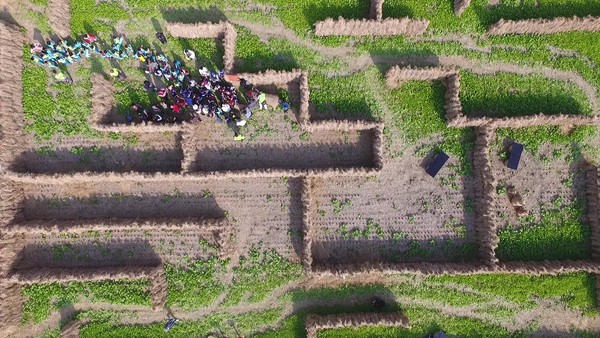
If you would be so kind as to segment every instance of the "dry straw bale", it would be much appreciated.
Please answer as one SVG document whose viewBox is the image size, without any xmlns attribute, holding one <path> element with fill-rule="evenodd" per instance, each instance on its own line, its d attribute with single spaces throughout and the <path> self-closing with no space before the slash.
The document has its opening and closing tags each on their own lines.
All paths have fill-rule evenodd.
<svg viewBox="0 0 600 338">
<path fill-rule="evenodd" d="M 383 145 L 384 145 L 383 133 L 384 127 L 382 123 L 376 128 L 374 129 L 373 136 L 373 163 L 375 170 L 379 170 L 383 169 L 384 163 L 384 149 Z"/>
<path fill-rule="evenodd" d="M 337 21 L 331 18 L 315 23 L 315 34 L 318 36 L 387 36 L 402 35 L 411 36 L 422 35 L 427 29 L 429 22 L 428 20 L 419 20 L 407 18 L 395 19 L 397 18 L 388 18 L 380 21 L 368 20 L 347 20 L 340 17 Z"/>
<path fill-rule="evenodd" d="M 535 262 L 529 261 L 525 262 L 521 261 L 507 262 L 503 262 L 499 263 L 498 272 L 527 274 L 540 275 L 553 275 L 576 272 L 600 273 L 600 262 L 563 260 L 565 261 L 543 261 Z"/>
<path fill-rule="evenodd" d="M 310 91 L 308 81 L 308 74 L 306 71 L 302 71 L 299 79 L 300 103 L 300 107 L 299 112 L 298 121 L 302 126 L 310 122 L 310 114 L 309 107 Z"/>
<path fill-rule="evenodd" d="M 315 209 L 314 201 L 314 197 L 312 193 L 312 188 L 315 183 L 313 178 L 306 177 L 302 181 L 301 201 L 302 203 L 302 220 L 303 242 L 303 247 L 302 262 L 306 273 L 310 273 L 312 268 L 313 259 L 312 254 L 312 250 L 313 232 L 312 221 L 314 218 L 313 214 Z"/>
<path fill-rule="evenodd" d="M 284 177 L 321 176 L 326 177 L 349 176 L 369 176 L 378 172 L 378 168 L 366 167 L 353 167 L 351 168 L 302 169 L 270 169 L 272 168 L 235 171 L 226 171 L 196 172 L 182 175 L 177 173 L 139 173 L 135 172 L 121 173 L 110 172 L 108 173 L 100 173 L 86 172 L 70 174 L 39 174 L 7 172 L 6 177 L 17 182 L 24 183 L 38 184 L 73 183 L 84 181 L 93 182 L 111 182 L 124 181 L 158 182 L 169 181 L 176 182 L 199 181 L 209 179 L 261 178 L 270 177 Z"/>
<path fill-rule="evenodd" d="M 492 129 L 485 128 L 477 128 L 475 131 L 475 146 L 473 154 L 473 161 L 475 185 L 475 210 L 477 210 L 475 218 L 476 225 L 476 231 L 479 247 L 479 254 L 482 261 L 491 268 L 493 269 L 498 265 L 498 260 L 495 255 L 499 240 L 497 233 L 495 211 L 497 206 L 495 186 L 496 182 L 492 170 L 491 159 L 489 155 L 489 147 L 493 142 L 495 135 Z"/>
<path fill-rule="evenodd" d="M 591 233 L 591 249 L 592 259 L 596 261 L 600 260 L 600 208 L 599 210 L 600 202 L 600 194 L 598 176 L 598 168 L 588 163 L 586 166 L 586 190 L 587 212 L 587 216 Z"/>
<path fill-rule="evenodd" d="M 270 84 L 280 85 L 287 84 L 291 82 L 299 79 L 303 73 L 301 70 L 296 69 L 289 71 L 278 71 L 269 69 L 258 73 L 242 73 L 238 74 L 239 78 L 242 78 L 254 85 L 272 85 Z"/>
<path fill-rule="evenodd" d="M 471 0 L 454 0 L 454 11 L 455 15 L 460 17 L 465 10 L 470 6 L 471 2 Z"/>
<path fill-rule="evenodd" d="M 226 73 L 230 73 L 234 71 L 235 52 L 237 33 L 233 25 L 228 22 L 224 24 L 224 29 L 222 33 L 224 52 L 223 61 L 224 65 L 224 69 Z"/>
<path fill-rule="evenodd" d="M 396 264 L 380 263 L 346 264 L 342 265 L 330 264 L 313 264 L 311 274 L 315 276 L 328 276 L 353 277 L 367 275 L 374 273 L 395 274 L 412 273 L 427 275 L 462 274 L 484 273 L 490 271 L 489 267 L 483 264 L 475 262 L 473 263 L 446 263 L 420 262 L 418 263 L 400 263 Z"/>
<path fill-rule="evenodd" d="M 208 23 L 195 23 L 191 24 L 183 23 L 167 23 L 166 26 L 167 30 L 171 36 L 179 38 L 218 38 L 225 30 L 227 23 L 222 21 L 216 24 Z"/>
<path fill-rule="evenodd" d="M 362 131 L 380 128 L 384 125 L 377 122 L 373 122 L 361 120 L 320 120 L 309 123 L 304 126 L 304 130 L 311 132 L 320 131 Z"/>
<path fill-rule="evenodd" d="M 418 80 L 422 81 L 431 80 L 439 80 L 457 73 L 458 69 L 455 67 L 410 67 L 393 66 L 386 74 L 386 83 L 389 88 L 398 88 L 404 82 L 410 80 Z"/>
<path fill-rule="evenodd" d="M 512 117 L 497 118 L 485 117 L 480 117 L 472 118 L 464 116 L 460 116 L 448 121 L 449 126 L 459 128 L 485 126 L 495 129 L 500 128 L 520 128 L 533 126 L 550 125 L 562 126 L 583 125 L 588 125 L 597 124 L 600 120 L 598 116 L 592 116 L 570 115 L 565 114 L 553 115 L 537 114 L 535 115 Z"/>
<path fill-rule="evenodd" d="M 48 22 L 53 31 L 57 35 L 62 38 L 66 38 L 70 36 L 71 32 L 71 22 L 69 0 L 48 0 Z"/>
<path fill-rule="evenodd" d="M 377 326 L 410 328 L 410 324 L 408 318 L 401 312 L 390 312 L 388 313 L 356 313 L 346 314 L 318 315 L 310 314 L 306 317 L 305 324 L 308 338 L 317 337 L 318 330 L 352 327 Z"/>
<path fill-rule="evenodd" d="M 25 234 L 32 233 L 38 233 L 47 234 L 61 232 L 82 233 L 91 230 L 102 231 L 115 230 L 151 230 L 155 229 L 178 230 L 187 230 L 194 229 L 210 231 L 217 230 L 227 226 L 228 222 L 226 219 L 172 218 L 134 219 L 110 218 L 107 219 L 67 220 L 30 220 L 17 222 L 6 227 L 5 231 L 9 233 L 21 233 Z"/>
<path fill-rule="evenodd" d="M 60 282 L 81 281 L 117 280 L 130 279 L 149 279 L 157 266 L 117 266 L 115 267 L 83 268 L 38 268 L 18 270 L 12 273 L 8 280 L 12 283 L 27 284 Z"/>
<path fill-rule="evenodd" d="M 574 16 L 573 18 L 561 17 L 550 19 L 535 19 L 519 20 L 515 21 L 502 19 L 488 28 L 487 34 L 492 35 L 519 34 L 551 34 L 574 31 L 583 31 L 590 32 L 600 30 L 600 17 L 595 17 L 589 16 L 582 18 Z"/>
<path fill-rule="evenodd" d="M 0 21 L 0 119 L 1 123 L 0 128 L 0 139 L 2 143 L 2 149 L 0 152 L 0 173 L 4 171 L 14 159 L 22 143 L 17 140 L 23 140 L 25 122 L 22 104 L 22 92 L 23 46 L 26 42 L 25 37 L 20 31 L 18 27 L 7 24 Z"/>
<path fill-rule="evenodd" d="M 385 0 L 371 0 L 370 2 L 370 6 L 369 19 L 374 20 L 382 20 L 383 18 L 383 5 Z"/>
<path fill-rule="evenodd" d="M 460 99 L 460 73 L 456 73 L 444 78 L 443 84 L 446 88 L 445 95 L 445 115 L 447 123 L 451 123 L 455 119 L 464 116 Z"/>
</svg>

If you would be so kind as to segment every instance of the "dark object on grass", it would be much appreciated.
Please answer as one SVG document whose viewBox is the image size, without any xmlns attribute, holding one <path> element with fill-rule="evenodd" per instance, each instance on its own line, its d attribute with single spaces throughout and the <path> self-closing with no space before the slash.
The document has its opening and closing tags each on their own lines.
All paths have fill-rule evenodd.
<svg viewBox="0 0 600 338">
<path fill-rule="evenodd" d="M 382 299 L 376 296 L 373 296 L 370 301 L 372 306 L 376 309 L 381 309 L 385 307 L 386 305 L 385 301 Z"/>
<path fill-rule="evenodd" d="M 156 35 L 156 36 L 162 44 L 166 44 L 167 43 L 167 39 L 165 35 L 161 32 L 157 32 Z"/>
<path fill-rule="evenodd" d="M 448 338 L 448 337 L 443 331 L 439 331 L 434 334 L 435 335 L 430 335 L 429 338 Z"/>
<path fill-rule="evenodd" d="M 164 330 L 165 332 L 170 330 L 179 320 L 180 319 L 172 318 L 170 319 L 169 319 L 165 325 Z"/>
<path fill-rule="evenodd" d="M 508 150 L 510 154 L 508 158 L 505 163 L 509 169 L 517 170 L 523 150 L 523 145 L 515 142 L 508 147 Z"/>
<path fill-rule="evenodd" d="M 426 167 L 426 171 L 430 176 L 435 178 L 437 174 L 445 164 L 449 158 L 449 156 L 443 152 L 439 152 L 441 153 L 436 154 L 432 162 Z"/>
</svg>

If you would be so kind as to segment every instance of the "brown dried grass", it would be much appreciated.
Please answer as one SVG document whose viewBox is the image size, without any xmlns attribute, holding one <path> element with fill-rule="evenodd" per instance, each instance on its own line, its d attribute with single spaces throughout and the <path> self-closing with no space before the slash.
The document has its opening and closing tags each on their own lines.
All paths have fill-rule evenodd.
<svg viewBox="0 0 600 338">
<path fill-rule="evenodd" d="M 585 125 L 592 125 L 600 122 L 600 117 L 596 116 L 567 115 L 565 114 L 551 115 L 537 114 L 535 115 L 497 118 L 485 117 L 467 117 L 463 115 L 454 118 L 447 122 L 449 126 L 457 128 L 474 127 L 487 127 L 495 129 L 500 128 L 520 128 L 534 126 L 549 125 L 562 126 Z"/>
<path fill-rule="evenodd" d="M 591 233 L 591 254 L 594 261 L 600 260 L 600 193 L 598 181 L 598 168 L 588 163 L 586 166 L 586 176 L 585 174 L 586 186 L 587 218 Z"/>
<path fill-rule="evenodd" d="M 156 266 L 117 266 L 113 267 L 87 268 L 39 268 L 18 270 L 13 272 L 8 278 L 8 282 L 28 285 L 30 284 L 59 282 L 82 281 L 116 280 L 131 279 L 150 279 L 157 268 Z"/>
<path fill-rule="evenodd" d="M 25 122 L 22 104 L 22 92 L 23 46 L 26 42 L 25 36 L 20 32 L 19 27 L 13 26 L 0 21 L 0 120 L 2 123 L 0 126 L 0 139 L 2 142 L 2 151 L 0 151 L 0 172 L 5 171 L 9 164 L 13 162 L 14 158 L 19 151 L 23 139 Z"/>
<path fill-rule="evenodd" d="M 313 238 L 312 221 L 314 218 L 315 207 L 312 192 L 314 181 L 312 178 L 308 177 L 302 180 L 301 200 L 302 202 L 302 220 L 303 242 L 302 262 L 306 273 L 309 274 L 312 270 L 313 259 L 312 254 L 312 242 Z"/>
<path fill-rule="evenodd" d="M 407 18 L 395 19 L 397 18 L 388 18 L 380 21 L 361 19 L 363 20 L 348 20 L 340 17 L 336 20 L 330 18 L 315 24 L 315 34 L 318 36 L 389 36 L 400 35 L 411 36 L 422 35 L 426 30 L 429 24 L 428 20 L 419 20 Z"/>
<path fill-rule="evenodd" d="M 574 31 L 580 31 L 591 32 L 600 30 L 600 17 L 596 17 L 588 16 L 583 18 L 574 16 L 573 18 L 561 17 L 550 19 L 535 19 L 519 20 L 515 21 L 502 19 L 488 28 L 487 35 L 493 35 L 520 34 L 551 34 Z"/>
<path fill-rule="evenodd" d="M 383 5 L 385 0 L 371 0 L 370 2 L 370 6 L 369 19 L 374 20 L 382 20 L 383 18 Z"/>
<path fill-rule="evenodd" d="M 495 255 L 499 240 L 497 233 L 497 222 L 495 214 L 496 206 L 496 181 L 492 173 L 491 160 L 489 153 L 489 146 L 493 142 L 495 135 L 493 130 L 485 128 L 477 128 L 475 131 L 476 136 L 473 157 L 473 161 L 475 185 L 475 210 L 477 210 L 476 217 L 476 232 L 479 249 L 479 255 L 482 262 L 494 270 L 498 264 L 498 260 Z"/>
<path fill-rule="evenodd" d="M 89 231 L 144 230 L 162 229 L 171 230 L 186 230 L 195 229 L 209 231 L 219 230 L 230 226 L 227 219 L 209 219 L 187 218 L 175 219 L 169 218 L 159 219 L 113 219 L 64 220 L 30 220 L 18 222 L 7 226 L 4 231 L 7 233 L 22 234 L 29 234 L 33 233 L 42 234 L 49 234 L 62 232 L 81 233 Z"/>
<path fill-rule="evenodd" d="M 222 21 L 216 24 L 208 23 L 195 23 L 191 24 L 185 23 L 176 23 L 168 22 L 166 25 L 167 30 L 171 36 L 179 38 L 217 38 L 223 33 L 226 28 L 227 23 Z"/>
<path fill-rule="evenodd" d="M 308 338 L 316 338 L 319 330 L 330 329 L 350 327 L 378 326 L 393 327 L 399 327 L 410 328 L 410 324 L 408 318 L 401 312 L 390 312 L 386 313 L 358 313 L 344 314 L 320 315 L 308 314 L 305 320 L 305 326 Z"/>
</svg>

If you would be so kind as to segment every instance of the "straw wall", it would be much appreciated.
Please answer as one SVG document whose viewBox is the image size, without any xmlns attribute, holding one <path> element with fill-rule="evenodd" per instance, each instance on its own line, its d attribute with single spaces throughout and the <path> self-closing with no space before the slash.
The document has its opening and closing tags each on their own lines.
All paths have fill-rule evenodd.
<svg viewBox="0 0 600 338">
<path fill-rule="evenodd" d="M 23 129 L 25 124 L 22 103 L 22 91 L 23 47 L 25 43 L 25 38 L 18 27 L 6 24 L 0 21 L 0 133 L 0 139 L 2 143 L 2 151 L 0 151 L 0 173 L 5 171 L 8 166 L 19 152 L 20 142 L 24 133 Z"/>
<path fill-rule="evenodd" d="M 118 280 L 125 279 L 146 279 L 151 277 L 157 266 L 118 266 L 116 267 L 86 268 L 39 268 L 18 270 L 10 274 L 9 281 L 13 283 L 26 284 L 61 282 L 80 281 Z"/>
<path fill-rule="evenodd" d="M 428 20 L 418 20 L 406 18 L 398 19 L 390 18 L 379 21 L 369 20 L 364 19 L 360 20 L 348 20 L 340 17 L 336 20 L 330 18 L 315 24 L 315 34 L 318 36 L 389 36 L 400 35 L 411 36 L 422 35 L 427 29 L 429 22 Z"/>
<path fill-rule="evenodd" d="M 384 0 L 371 0 L 370 2 L 370 6 L 369 19 L 374 20 L 382 20 L 383 18 L 383 8 Z"/>
<path fill-rule="evenodd" d="M 483 263 L 494 269 L 498 262 L 495 253 L 499 240 L 497 234 L 496 219 L 495 215 L 496 205 L 496 189 L 495 191 L 496 182 L 492 172 L 491 161 L 489 153 L 489 146 L 493 141 L 495 135 L 491 129 L 481 128 L 475 129 L 475 146 L 473 156 L 473 160 L 475 187 L 475 227 L 479 248 L 479 256 Z"/>
<path fill-rule="evenodd" d="M 496 118 L 484 117 L 467 117 L 463 115 L 454 118 L 448 122 L 448 126 L 459 128 L 484 126 L 495 129 L 498 128 L 520 128 L 533 126 L 550 125 L 564 125 L 568 126 L 577 125 L 588 125 L 597 124 L 600 120 L 599 116 L 568 115 L 564 114 L 552 115 L 537 114 L 535 115 L 513 117 Z"/>
<path fill-rule="evenodd" d="M 302 262 L 306 273 L 310 273 L 312 268 L 313 259 L 312 254 L 312 240 L 313 234 L 312 221 L 314 218 L 313 211 L 314 213 L 314 201 L 312 191 L 314 180 L 308 177 L 302 180 L 302 190 L 301 194 L 302 208 L 302 220 L 303 242 L 303 247 Z"/>
<path fill-rule="evenodd" d="M 600 212 L 599 208 L 600 204 L 600 195 L 598 180 L 598 169 L 594 166 L 588 164 L 586 170 L 586 181 L 585 181 L 587 208 L 587 216 L 591 234 L 591 250 L 592 258 L 595 262 L 600 260 Z"/>
<path fill-rule="evenodd" d="M 387 313 L 357 313 L 345 314 L 319 315 L 308 314 L 305 320 L 305 325 L 308 338 L 316 338 L 318 330 L 352 327 L 376 326 L 397 327 L 401 327 L 410 328 L 409 320 L 402 312 L 389 312 Z"/>
<path fill-rule="evenodd" d="M 439 80 L 457 73 L 458 69 L 455 67 L 407 67 L 393 66 L 386 74 L 386 85 L 391 88 L 396 88 L 402 85 L 403 82 L 411 80 L 418 80 L 422 81 L 433 80 Z"/>
<path fill-rule="evenodd" d="M 171 218 L 156 218 L 144 220 L 132 218 L 133 219 L 97 219 L 75 220 L 35 220 L 21 221 L 6 227 L 5 232 L 10 233 L 22 234 L 37 233 L 48 234 L 60 232 L 82 233 L 92 230 L 100 231 L 119 230 L 151 230 L 155 229 L 178 230 L 188 230 L 193 229 L 209 231 L 219 230 L 228 226 L 228 221 L 225 219 L 210 219 L 188 218 L 179 218 L 175 219 Z"/>
<path fill-rule="evenodd" d="M 565 17 L 561 17 L 550 19 L 531 19 L 514 21 L 502 19 L 488 28 L 487 34 L 492 35 L 521 34 L 551 34 L 574 31 L 580 31 L 591 32 L 600 30 L 600 17 L 595 17 L 589 16 L 584 18 L 576 17 L 569 18 Z"/>
<path fill-rule="evenodd" d="M 450 75 L 444 79 L 443 83 L 446 87 L 445 96 L 445 116 L 448 124 L 451 124 L 453 120 L 461 116 L 464 116 L 460 99 L 460 75 L 457 71 L 457 73 Z"/>
</svg>

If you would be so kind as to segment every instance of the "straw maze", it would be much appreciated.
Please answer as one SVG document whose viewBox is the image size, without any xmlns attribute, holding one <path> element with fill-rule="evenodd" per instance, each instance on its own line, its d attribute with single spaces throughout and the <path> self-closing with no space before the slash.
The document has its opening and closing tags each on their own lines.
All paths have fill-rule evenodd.
<svg viewBox="0 0 600 338">
<path fill-rule="evenodd" d="M 331 18 L 315 23 L 315 34 L 319 36 L 372 36 L 376 35 L 387 36 L 398 35 L 415 36 L 424 34 L 429 25 L 429 21 L 424 19 L 396 18 L 383 18 L 383 8 L 385 0 L 371 0 L 368 19 L 356 20 L 340 18 L 336 19 Z M 489 26 L 486 34 L 493 35 L 520 34 L 552 34 L 573 31 L 600 31 L 600 18 L 589 16 L 584 18 L 576 17 L 559 17 L 551 19 L 501 20 Z M 454 14 L 460 17 L 465 10 L 471 5 L 471 0 L 454 0 Z"/>
<path fill-rule="evenodd" d="M 302 181 L 301 197 L 303 242 L 302 261 L 307 273 L 318 275 L 367 273 L 371 271 L 390 273 L 460 274 L 469 273 L 506 272 L 539 274 L 578 271 L 600 273 L 600 248 L 598 171 L 591 165 L 586 172 L 588 213 L 592 236 L 592 261 L 500 262 L 495 255 L 498 241 L 493 210 L 497 199 L 494 191 L 495 179 L 490 169 L 489 146 L 496 128 L 541 125 L 595 124 L 597 117 L 557 116 L 534 116 L 498 119 L 465 117 L 462 111 L 459 98 L 460 80 L 458 70 L 453 68 L 391 68 L 386 77 L 388 87 L 393 88 L 408 80 L 442 80 L 446 87 L 446 118 L 451 127 L 476 127 L 476 147 L 474 154 L 477 233 L 479 260 L 474 263 L 430 263 L 390 264 L 369 262 L 359 265 L 314 264 L 312 253 L 314 227 L 318 226 L 313 195 L 315 178 L 376 175 L 385 164 L 382 152 L 382 124 L 358 121 L 312 121 L 309 111 L 309 93 L 307 73 L 302 71 L 284 72 L 267 72 L 259 74 L 239 74 L 251 82 L 260 85 L 296 86 L 298 94 L 298 110 L 296 118 L 301 127 L 308 132 L 330 132 L 353 131 L 370 133 L 372 152 L 371 162 L 366 166 L 302 168 L 289 167 L 272 169 L 268 166 L 247 170 L 197 171 L 194 164 L 193 128 L 186 126 L 177 126 L 170 130 L 180 133 L 182 157 L 180 171 L 168 173 L 115 172 L 58 174 L 8 170 L 13 168 L 14 157 L 22 151 L 17 141 L 23 133 L 23 117 L 23 108 L 13 102 L 21 102 L 22 46 L 26 41 L 17 28 L 2 24 L 0 28 L 0 78 L 13 78 L 15 81 L 0 82 L 0 92 L 11 94 L 0 97 L 2 118 L 13 123 L 2 125 L 3 138 L 6 144 L 0 156 L 3 174 L 1 185 L 0 217 L 2 229 L 0 233 L 0 271 L 1 303 L 14 305 L 0 307 L 0 322 L 16 324 L 20 322 L 21 285 L 79 280 L 150 279 L 153 308 L 158 309 L 165 305 L 167 286 L 160 260 L 146 264 L 103 265 L 90 267 L 41 267 L 32 262 L 22 262 L 18 258 L 28 237 L 46 233 L 80 233 L 90 230 L 119 230 L 162 229 L 184 231 L 200 231 L 218 243 L 220 255 L 225 258 L 233 250 L 231 236 L 235 231 L 227 220 L 221 217 L 202 219 L 196 218 L 164 219 L 102 218 L 79 221 L 28 219 L 22 214 L 23 197 L 20 184 L 32 184 L 135 181 L 149 182 L 172 181 L 184 182 L 206 179 L 223 179 L 273 177 L 299 177 Z M 105 117 L 115 113 L 110 83 L 96 76 L 93 80 L 93 113 L 89 123 L 101 131 L 145 133 L 167 131 L 167 127 L 118 125 Z M 235 32 L 227 22 L 214 25 L 194 25 L 172 24 L 168 28 L 171 35 L 181 37 L 222 37 L 225 45 L 225 65 L 228 70 L 234 69 L 234 50 L 226 46 L 234 46 Z M 332 326 L 328 324 L 332 318 L 312 318 L 307 323 L 309 332 Z M 372 318 L 376 323 L 392 322 L 396 325 L 408 325 L 402 318 Z M 381 11 L 371 9 L 371 17 L 381 21 Z M 333 326 L 351 324 L 357 320 L 346 318 Z M 80 323 L 75 322 L 65 329 L 76 331 Z M 382 1 L 375 1 L 380 8 Z"/>
</svg>

